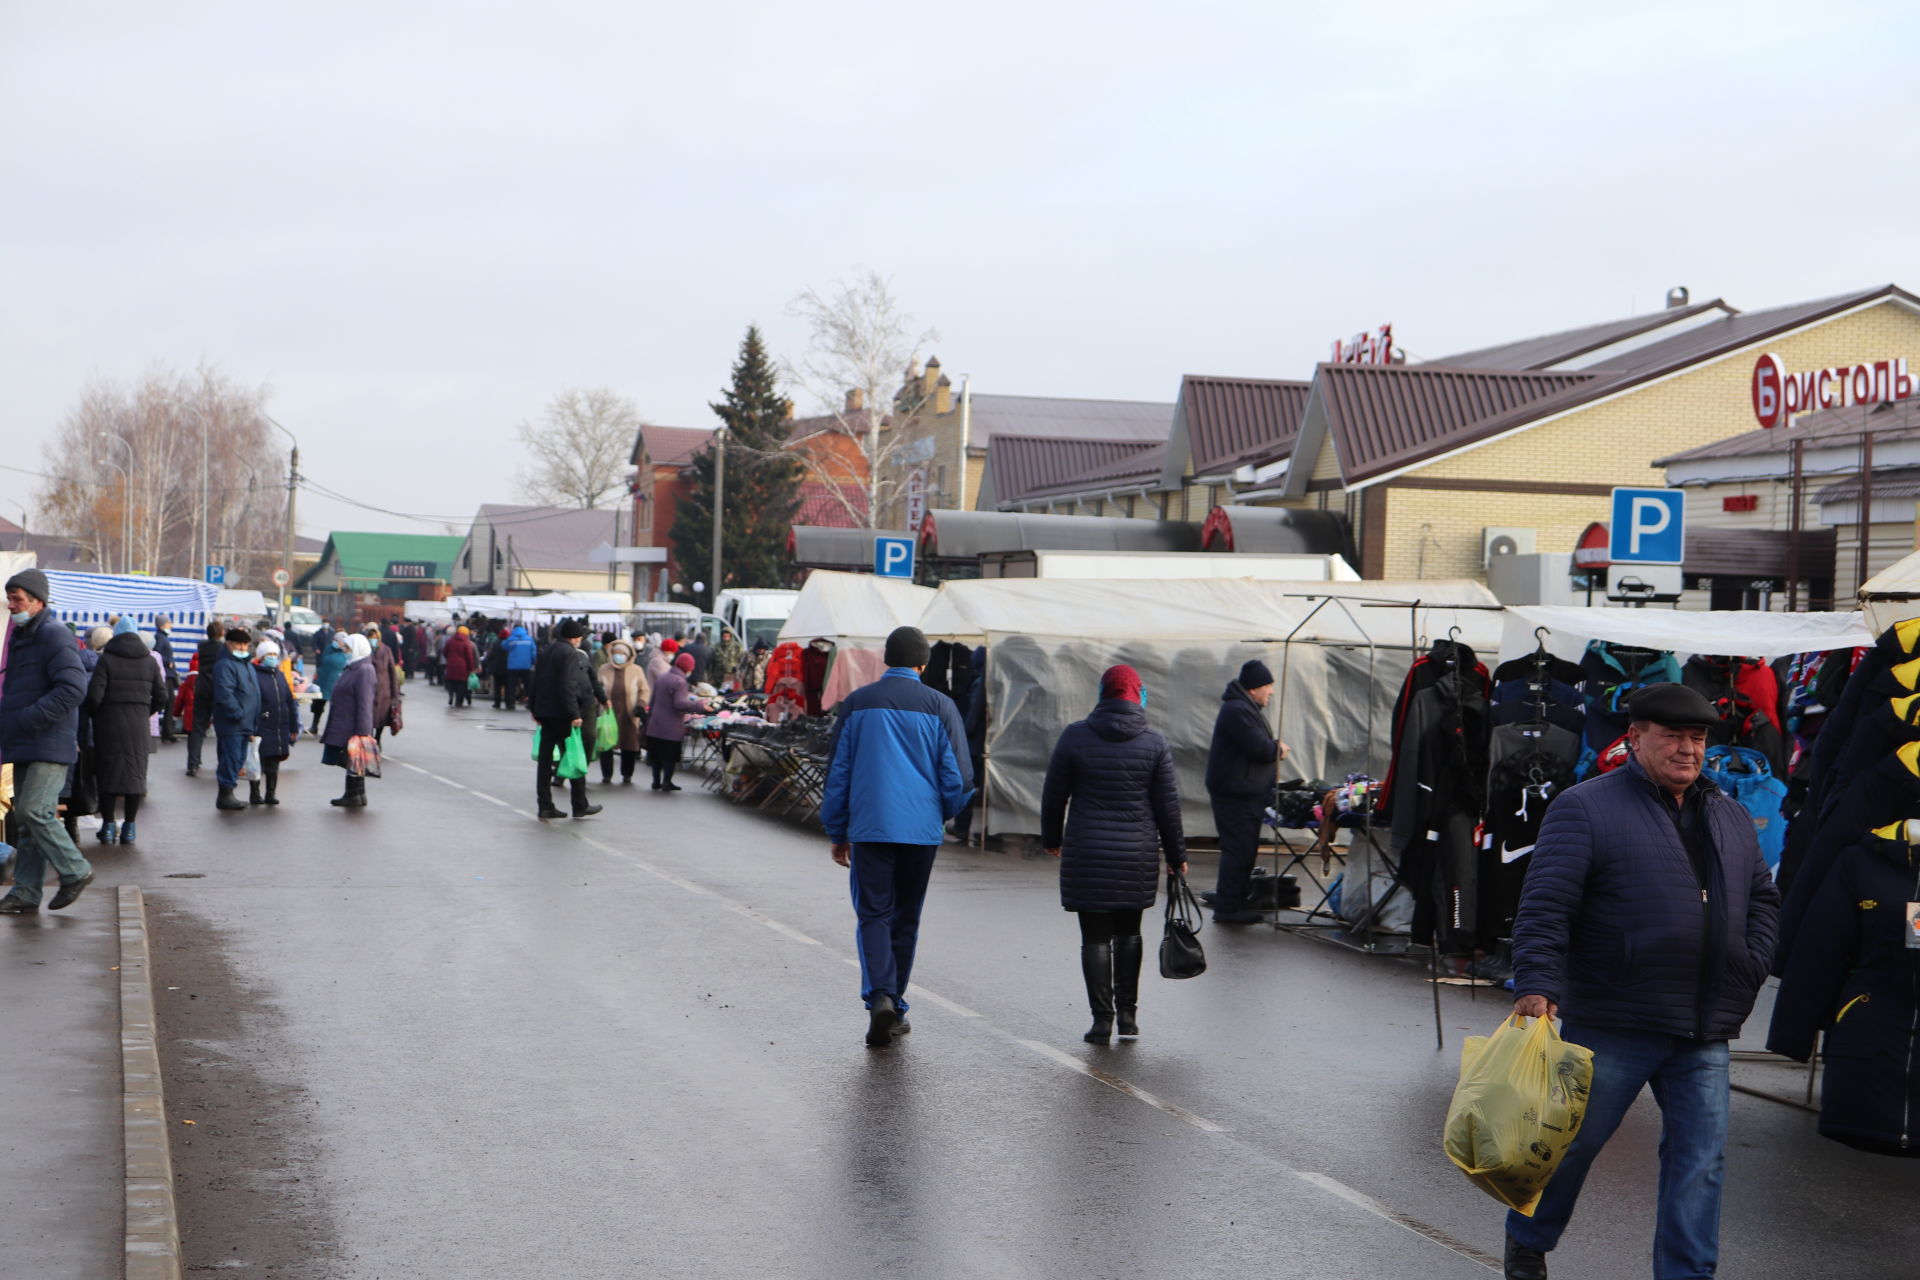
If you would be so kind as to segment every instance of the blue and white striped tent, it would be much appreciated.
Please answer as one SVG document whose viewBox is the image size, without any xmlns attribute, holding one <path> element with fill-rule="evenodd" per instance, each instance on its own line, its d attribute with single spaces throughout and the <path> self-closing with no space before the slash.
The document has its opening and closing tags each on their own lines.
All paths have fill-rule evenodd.
<svg viewBox="0 0 1920 1280">
<path fill-rule="evenodd" d="M 83 632 L 118 615 L 132 618 L 150 645 L 154 636 L 154 620 L 160 614 L 168 615 L 174 624 L 176 669 L 183 678 L 207 623 L 214 613 L 218 588 L 188 579 L 46 570 L 51 598 L 49 604 L 61 621 L 77 626 Z"/>
</svg>

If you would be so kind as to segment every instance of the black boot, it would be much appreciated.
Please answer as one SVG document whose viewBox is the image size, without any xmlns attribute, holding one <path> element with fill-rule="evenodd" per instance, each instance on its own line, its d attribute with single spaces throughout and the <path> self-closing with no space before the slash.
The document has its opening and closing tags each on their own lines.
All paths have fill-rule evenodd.
<svg viewBox="0 0 1920 1280">
<path fill-rule="evenodd" d="M 1116 936 L 1113 943 L 1114 1001 L 1117 1034 L 1122 1038 L 1132 1038 L 1140 1035 L 1136 1019 L 1139 983 L 1143 952 L 1143 939 L 1139 934 Z"/>
<path fill-rule="evenodd" d="M 220 788 L 217 795 L 216 808 L 223 811 L 242 810 L 248 807 L 246 803 L 239 801 L 231 788 Z"/>
<path fill-rule="evenodd" d="M 277 806 L 277 783 L 278 777 L 277 772 L 269 774 L 265 780 L 263 803 L 270 806 Z"/>
<path fill-rule="evenodd" d="M 257 806 L 263 803 L 261 784 L 257 781 L 250 781 L 248 804 L 252 806 Z"/>
<path fill-rule="evenodd" d="M 346 807 L 367 807 L 366 788 L 366 780 L 364 776 L 353 776 L 348 779 L 348 795 Z"/>
<path fill-rule="evenodd" d="M 1110 941 L 1093 944 L 1083 944 L 1081 951 L 1083 973 L 1094 1024 L 1082 1038 L 1089 1043 L 1106 1044 L 1111 1037 L 1114 1018 L 1114 947 Z"/>
</svg>

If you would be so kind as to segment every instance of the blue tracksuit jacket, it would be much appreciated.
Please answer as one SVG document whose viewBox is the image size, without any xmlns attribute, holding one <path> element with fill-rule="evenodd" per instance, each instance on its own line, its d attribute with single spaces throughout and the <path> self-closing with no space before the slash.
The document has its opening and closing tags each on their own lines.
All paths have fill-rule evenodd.
<svg viewBox="0 0 1920 1280">
<path fill-rule="evenodd" d="M 911 668 L 890 668 L 879 680 L 851 693 L 839 706 L 820 818 L 832 842 L 891 843 L 930 846 L 942 844 L 944 821 L 961 813 L 974 792 L 964 724 L 952 700 L 923 684 Z"/>
</svg>

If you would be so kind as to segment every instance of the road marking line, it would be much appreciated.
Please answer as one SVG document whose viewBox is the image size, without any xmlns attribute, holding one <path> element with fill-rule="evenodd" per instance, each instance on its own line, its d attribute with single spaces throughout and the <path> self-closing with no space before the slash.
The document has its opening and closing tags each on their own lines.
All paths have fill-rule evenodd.
<svg viewBox="0 0 1920 1280">
<path fill-rule="evenodd" d="M 983 1015 L 958 1003 L 929 990 L 917 983 L 911 983 L 909 990 L 915 1001 L 927 1001 L 959 1017 L 973 1019 L 981 1019 Z"/>
<path fill-rule="evenodd" d="M 1421 1236 L 1459 1255 L 1496 1271 L 1504 1271 L 1504 1265 L 1500 1260 L 1461 1241 L 1435 1227 L 1402 1213 L 1327 1175 L 1293 1169 L 1296 1177 L 1395 1225 Z"/>
<path fill-rule="evenodd" d="M 1116 1075 L 1093 1066 L 1057 1048 L 1037 1041 L 1017 1039 L 1017 1043 L 1038 1054 L 1088 1077 L 1206 1132 L 1221 1133 L 1226 1131 L 1224 1127 L 1176 1105 L 1167 1102 Z"/>
</svg>

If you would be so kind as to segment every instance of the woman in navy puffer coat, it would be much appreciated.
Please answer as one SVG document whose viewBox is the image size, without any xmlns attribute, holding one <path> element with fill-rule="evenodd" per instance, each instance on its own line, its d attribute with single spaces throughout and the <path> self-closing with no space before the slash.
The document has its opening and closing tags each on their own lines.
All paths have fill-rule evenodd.
<svg viewBox="0 0 1920 1280">
<path fill-rule="evenodd" d="M 1079 916 L 1083 973 L 1094 1021 L 1084 1040 L 1105 1044 L 1113 1033 L 1116 1014 L 1121 1037 L 1137 1036 L 1137 994 L 1143 950 L 1141 915 L 1155 904 L 1162 854 L 1169 868 L 1184 874 L 1186 865 L 1179 798 L 1171 750 L 1162 734 L 1148 727 L 1140 678 L 1130 666 L 1115 666 L 1101 677 L 1101 700 L 1087 719 L 1068 726 L 1055 746 L 1044 784 L 1041 817 L 1043 843 L 1051 854 L 1061 858 L 1062 905 Z"/>
</svg>

